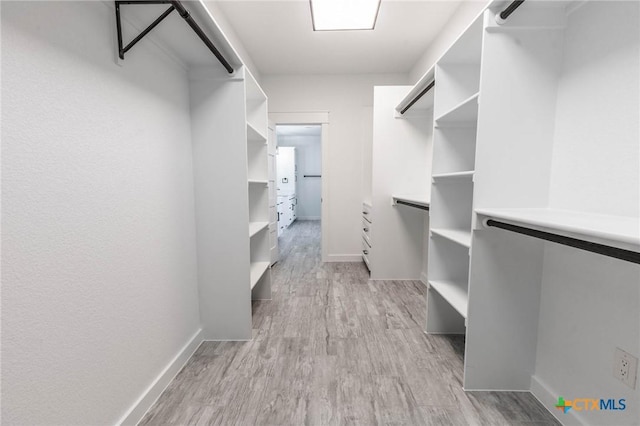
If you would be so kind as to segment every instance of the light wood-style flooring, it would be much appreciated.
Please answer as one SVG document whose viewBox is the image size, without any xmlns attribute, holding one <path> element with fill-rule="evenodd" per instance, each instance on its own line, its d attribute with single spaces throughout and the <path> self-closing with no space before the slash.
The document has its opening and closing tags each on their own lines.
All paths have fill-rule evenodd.
<svg viewBox="0 0 640 426">
<path fill-rule="evenodd" d="M 320 263 L 320 222 L 296 222 L 280 237 L 281 259 L 273 268 L 273 300 L 253 303 L 254 339 L 248 342 L 204 342 L 141 422 L 142 425 L 170 424 L 271 425 L 558 425 L 552 415 L 529 393 L 464 392 L 462 388 L 463 354 L 463 337 L 426 335 L 423 331 L 425 323 L 425 288 L 420 281 L 370 281 L 367 269 L 360 263 Z"/>
</svg>

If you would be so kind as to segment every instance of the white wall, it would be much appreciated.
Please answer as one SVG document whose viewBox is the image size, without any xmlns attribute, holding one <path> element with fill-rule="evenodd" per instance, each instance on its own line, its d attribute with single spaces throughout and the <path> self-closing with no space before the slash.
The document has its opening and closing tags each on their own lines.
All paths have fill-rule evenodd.
<svg viewBox="0 0 640 426">
<path fill-rule="evenodd" d="M 322 178 L 304 177 L 305 174 L 321 174 L 321 140 L 320 136 L 292 136 L 278 135 L 278 146 L 289 147 L 295 147 L 296 162 L 298 170 L 297 175 L 298 179 L 296 187 L 296 192 L 298 203 L 298 207 L 297 216 L 298 220 L 319 220 L 321 215 L 321 190 Z"/>
<path fill-rule="evenodd" d="M 443 27 L 439 34 L 430 44 L 425 52 L 416 62 L 409 73 L 410 84 L 414 84 L 422 77 L 425 72 L 431 68 L 444 52 L 446 52 L 453 43 L 463 32 L 490 2 L 489 0 L 464 0 L 460 5 L 449 20 Z"/>
<path fill-rule="evenodd" d="M 328 261 L 348 260 L 361 261 L 361 211 L 363 196 L 363 166 L 362 156 L 364 139 L 362 121 L 363 114 L 370 114 L 373 103 L 373 86 L 407 84 L 407 76 L 402 74 L 362 75 L 295 75 L 263 76 L 261 84 L 269 99 L 269 112 L 296 112 L 329 111 L 329 139 L 328 146 L 322 148 L 328 150 L 328 158 L 323 175 L 324 184 L 329 186 L 328 224 L 323 225 L 329 227 L 328 243 Z"/>
<path fill-rule="evenodd" d="M 122 67 L 115 65 L 115 22 L 112 5 L 101 2 L 2 2 L 2 248 L 2 424 L 114 424 L 120 418 L 199 329 L 195 242 L 193 179 L 187 75 L 149 43 L 135 47 Z"/>
</svg>

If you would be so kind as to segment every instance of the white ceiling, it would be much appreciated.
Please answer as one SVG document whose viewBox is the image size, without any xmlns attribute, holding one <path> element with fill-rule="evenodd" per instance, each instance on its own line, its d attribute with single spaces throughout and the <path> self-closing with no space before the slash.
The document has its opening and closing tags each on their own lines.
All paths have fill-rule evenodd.
<svg viewBox="0 0 640 426">
<path fill-rule="evenodd" d="M 309 0 L 274 1 L 270 0 L 222 0 L 217 2 L 220 9 L 242 42 L 261 74 L 349 74 L 372 73 L 407 73 L 419 59 L 462 1 L 456 0 L 382 0 L 375 31 L 346 31 L 314 32 L 312 28 Z"/>
</svg>

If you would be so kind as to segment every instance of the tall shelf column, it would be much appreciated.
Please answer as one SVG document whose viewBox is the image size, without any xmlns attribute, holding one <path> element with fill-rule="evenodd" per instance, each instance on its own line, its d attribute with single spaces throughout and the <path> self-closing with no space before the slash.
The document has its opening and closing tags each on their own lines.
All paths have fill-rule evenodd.
<svg viewBox="0 0 640 426">
<path fill-rule="evenodd" d="M 427 319 L 426 330 L 430 333 L 465 333 L 469 288 L 469 263 L 471 240 L 473 197 L 473 181 L 475 158 L 480 72 L 480 60 L 482 36 L 482 19 L 478 18 L 437 63 L 435 72 L 434 129 L 434 144 L 430 215 L 431 223 L 429 245 L 427 307 Z"/>
</svg>

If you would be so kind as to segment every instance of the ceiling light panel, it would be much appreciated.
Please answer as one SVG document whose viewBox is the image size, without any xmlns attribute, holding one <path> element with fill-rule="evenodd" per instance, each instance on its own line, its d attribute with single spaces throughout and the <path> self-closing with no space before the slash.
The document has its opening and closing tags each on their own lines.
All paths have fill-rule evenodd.
<svg viewBox="0 0 640 426">
<path fill-rule="evenodd" d="M 310 0 L 313 29 L 317 31 L 374 30 L 381 0 Z"/>
</svg>

